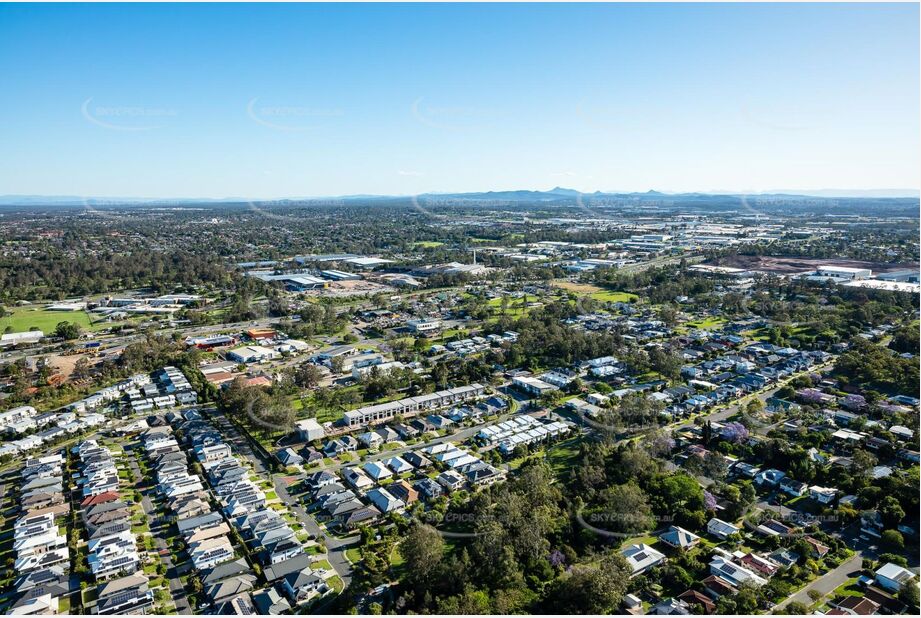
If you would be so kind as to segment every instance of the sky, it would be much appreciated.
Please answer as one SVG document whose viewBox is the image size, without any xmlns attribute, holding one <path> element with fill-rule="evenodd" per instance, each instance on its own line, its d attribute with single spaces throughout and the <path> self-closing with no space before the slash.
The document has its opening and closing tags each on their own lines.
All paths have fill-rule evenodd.
<svg viewBox="0 0 921 618">
<path fill-rule="evenodd" d="M 917 4 L 635 5 L 418 5 L 175 5 L 38 5 L 0 4 L 0 194 L 147 197 L 273 198 L 368 194 L 412 195 L 422 193 L 570 187 L 582 191 L 742 191 L 918 188 L 921 183 L 919 108 L 919 8 Z"/>
</svg>

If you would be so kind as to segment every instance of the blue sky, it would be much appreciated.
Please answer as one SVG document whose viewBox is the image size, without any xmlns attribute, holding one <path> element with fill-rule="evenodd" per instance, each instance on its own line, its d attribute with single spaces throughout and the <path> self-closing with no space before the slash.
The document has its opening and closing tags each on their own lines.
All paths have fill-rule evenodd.
<svg viewBox="0 0 921 618">
<path fill-rule="evenodd" d="M 390 194 L 567 186 L 582 190 L 667 191 L 906 188 L 919 186 L 919 13 L 914 4 L 714 5 L 144 5 L 0 5 L 0 144 L 0 194 L 184 197 L 280 197 L 371 193 Z"/>
</svg>

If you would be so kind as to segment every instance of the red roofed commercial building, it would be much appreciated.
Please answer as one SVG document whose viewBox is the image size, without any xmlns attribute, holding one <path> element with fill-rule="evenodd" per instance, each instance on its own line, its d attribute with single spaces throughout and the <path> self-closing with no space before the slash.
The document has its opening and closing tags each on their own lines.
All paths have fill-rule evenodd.
<svg viewBox="0 0 921 618">
<path fill-rule="evenodd" d="M 252 340 L 257 341 L 265 339 L 273 339 L 277 336 L 277 332 L 273 329 L 267 328 L 253 328 L 245 331 L 246 336 Z"/>
</svg>

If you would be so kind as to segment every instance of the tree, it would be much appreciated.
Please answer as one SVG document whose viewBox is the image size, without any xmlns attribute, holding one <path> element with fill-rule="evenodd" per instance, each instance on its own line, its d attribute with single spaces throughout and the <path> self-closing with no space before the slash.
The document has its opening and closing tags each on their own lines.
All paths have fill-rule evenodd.
<svg viewBox="0 0 921 618">
<path fill-rule="evenodd" d="M 745 412 L 749 415 L 754 417 L 757 416 L 764 411 L 764 405 L 760 398 L 756 397 L 747 403 L 745 408 Z"/>
<path fill-rule="evenodd" d="M 919 587 L 913 582 L 909 582 L 901 587 L 898 594 L 898 598 L 910 608 L 918 609 L 919 605 Z"/>
<path fill-rule="evenodd" d="M 294 372 L 293 378 L 296 385 L 302 388 L 312 389 L 318 386 L 323 374 L 319 367 L 311 363 L 303 363 L 296 368 Z"/>
<path fill-rule="evenodd" d="M 648 530 L 654 527 L 654 521 L 653 514 L 643 490 L 633 483 L 619 485 L 601 492 L 604 504 L 601 510 L 590 513 L 586 516 L 586 520 L 596 527 L 614 532 L 627 533 L 634 533 Z"/>
<path fill-rule="evenodd" d="M 788 385 L 784 385 L 777 391 L 776 396 L 779 399 L 790 400 L 795 397 L 795 390 L 792 386 Z"/>
<path fill-rule="evenodd" d="M 671 304 L 664 304 L 659 311 L 659 319 L 663 322 L 670 328 L 672 328 L 676 326 L 678 322 L 678 312 Z"/>
<path fill-rule="evenodd" d="M 882 543 L 889 548 L 897 550 L 902 550 L 904 547 L 904 539 L 902 534 L 898 530 L 888 529 L 883 531 L 881 538 Z"/>
<path fill-rule="evenodd" d="M 80 327 L 75 323 L 64 321 L 57 324 L 54 332 L 55 336 L 68 340 L 73 340 L 79 338 L 81 333 Z"/>
<path fill-rule="evenodd" d="M 648 354 L 650 363 L 653 369 L 665 377 L 673 380 L 679 378 L 683 362 L 683 360 L 677 355 L 666 351 L 660 348 L 653 348 Z"/>
<path fill-rule="evenodd" d="M 869 470 L 877 464 L 877 459 L 874 455 L 863 449 L 858 448 L 853 451 L 851 459 L 852 461 L 851 468 L 854 473 L 861 476 L 868 474 Z"/>
<path fill-rule="evenodd" d="M 896 331 L 889 345 L 889 348 L 899 353 L 907 353 L 918 354 L 919 346 L 919 329 L 912 326 L 905 326 Z M 1 318 L 3 313 L 0 313 Z"/>
<path fill-rule="evenodd" d="M 89 373 L 90 365 L 88 359 L 84 356 L 78 359 L 75 364 L 73 370 L 72 375 L 74 379 L 82 379 L 88 377 L 90 372 Z"/>
<path fill-rule="evenodd" d="M 418 590 L 424 590 L 433 581 L 439 577 L 439 573 L 444 553 L 444 542 L 442 537 L 435 528 L 422 524 L 417 524 L 412 527 L 400 546 L 400 551 L 407 566 L 407 581 Z"/>
<path fill-rule="evenodd" d="M 888 527 L 893 528 L 899 524 L 905 516 L 905 512 L 898 500 L 898 499 L 890 495 L 883 498 L 879 506 L 879 512 L 884 524 Z"/>
<path fill-rule="evenodd" d="M 626 591 L 631 571 L 624 558 L 618 553 L 606 555 L 597 566 L 592 567 L 582 566 L 574 568 L 571 574 L 559 581 L 555 595 L 551 595 L 551 603 L 555 604 L 560 614 L 609 614 L 618 607 Z"/>
<path fill-rule="evenodd" d="M 464 615 L 479 615 L 491 613 L 490 595 L 484 590 L 477 590 L 467 584 L 461 594 L 443 599 L 439 600 L 438 605 L 438 614 Z"/>
</svg>

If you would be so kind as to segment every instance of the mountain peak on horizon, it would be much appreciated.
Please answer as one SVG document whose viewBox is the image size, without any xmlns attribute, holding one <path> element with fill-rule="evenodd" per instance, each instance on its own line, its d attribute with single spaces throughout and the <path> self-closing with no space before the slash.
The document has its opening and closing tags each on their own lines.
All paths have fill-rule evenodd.
<svg viewBox="0 0 921 618">
<path fill-rule="evenodd" d="M 574 196 L 582 194 L 582 192 L 572 189 L 557 186 L 546 193 L 559 195 Z"/>
</svg>

